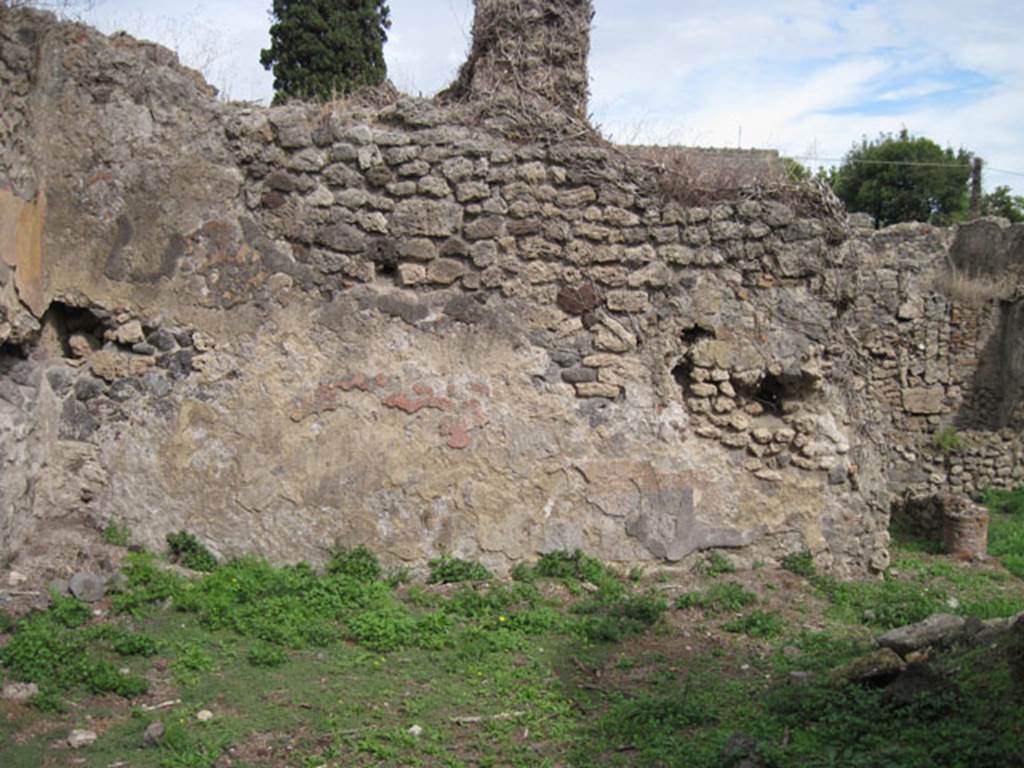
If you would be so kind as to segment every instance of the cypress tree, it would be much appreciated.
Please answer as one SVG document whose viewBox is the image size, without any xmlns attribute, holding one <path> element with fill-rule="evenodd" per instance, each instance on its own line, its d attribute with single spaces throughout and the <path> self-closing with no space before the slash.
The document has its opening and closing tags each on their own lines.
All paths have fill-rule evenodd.
<svg viewBox="0 0 1024 768">
<path fill-rule="evenodd" d="M 390 23 L 388 3 L 384 0 L 273 0 L 271 15 L 271 48 L 261 51 L 261 64 L 274 73 L 275 103 L 280 103 L 290 98 L 325 100 L 335 95 L 344 95 L 361 86 L 379 84 L 387 77 L 383 49 Z"/>
</svg>

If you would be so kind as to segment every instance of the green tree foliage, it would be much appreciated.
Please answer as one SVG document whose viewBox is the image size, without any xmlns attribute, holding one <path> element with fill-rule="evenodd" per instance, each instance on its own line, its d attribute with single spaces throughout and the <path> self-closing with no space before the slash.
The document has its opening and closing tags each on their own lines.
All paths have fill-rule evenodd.
<svg viewBox="0 0 1024 768">
<path fill-rule="evenodd" d="M 827 177 L 837 195 L 850 211 L 868 213 L 873 217 L 877 226 L 913 221 L 948 224 L 962 217 L 968 210 L 972 154 L 964 150 L 944 149 L 927 138 L 911 136 L 905 128 L 899 135 L 883 134 L 873 141 L 864 140 L 851 149 L 840 166 L 829 173 Z"/>
<path fill-rule="evenodd" d="M 325 100 L 337 95 L 342 95 L 362 86 L 379 84 L 386 78 L 386 69 L 383 48 L 390 25 L 388 4 L 383 0 L 273 0 L 272 12 L 271 47 L 261 52 L 261 64 L 274 73 L 275 104 L 291 98 Z"/>
<path fill-rule="evenodd" d="M 1024 196 L 1014 196 L 1008 186 L 997 186 L 993 192 L 984 195 L 981 212 L 985 215 L 1002 217 L 1014 222 L 1024 222 Z"/>
</svg>

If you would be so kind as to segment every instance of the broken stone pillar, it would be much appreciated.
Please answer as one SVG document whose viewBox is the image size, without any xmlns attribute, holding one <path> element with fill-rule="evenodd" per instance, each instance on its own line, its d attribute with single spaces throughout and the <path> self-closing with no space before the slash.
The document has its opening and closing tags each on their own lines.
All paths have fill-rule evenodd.
<svg viewBox="0 0 1024 768">
<path fill-rule="evenodd" d="M 943 540 L 945 551 L 954 556 L 969 559 L 984 559 L 987 553 L 987 546 L 989 515 L 985 509 L 972 503 L 969 500 L 948 495 L 943 498 Z"/>
<path fill-rule="evenodd" d="M 574 117 L 586 120 L 589 89 L 587 62 L 590 48 L 590 29 L 594 13 L 592 0 L 475 0 L 475 12 L 470 53 L 455 82 L 442 95 L 445 99 L 470 100 L 518 93 L 539 96 Z"/>
</svg>

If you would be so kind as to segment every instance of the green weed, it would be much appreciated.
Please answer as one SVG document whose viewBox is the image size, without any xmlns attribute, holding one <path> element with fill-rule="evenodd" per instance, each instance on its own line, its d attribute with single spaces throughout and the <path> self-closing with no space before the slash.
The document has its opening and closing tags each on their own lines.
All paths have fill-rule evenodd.
<svg viewBox="0 0 1024 768">
<path fill-rule="evenodd" d="M 704 591 L 690 592 L 677 597 L 676 607 L 680 609 L 688 609 L 697 608 L 713 614 L 735 612 L 754 604 L 757 600 L 756 596 L 735 582 L 721 582 L 712 585 Z"/>
<path fill-rule="evenodd" d="M 605 594 L 598 593 L 595 597 L 581 602 L 572 607 L 572 611 L 581 616 L 575 628 L 582 637 L 591 642 L 598 643 L 612 643 L 619 642 L 628 636 L 640 633 L 656 623 L 667 608 L 667 602 L 662 598 L 652 594 L 631 595 Z"/>
<path fill-rule="evenodd" d="M 433 584 L 442 584 L 472 581 L 485 581 L 492 578 L 490 571 L 481 564 L 446 555 L 429 562 L 430 571 L 428 583 Z"/>
<path fill-rule="evenodd" d="M 84 626 L 80 613 L 71 610 L 72 601 L 59 600 L 49 611 L 31 614 L 15 624 L 13 637 L 0 651 L 0 663 L 15 679 L 35 683 L 41 691 L 36 706 L 53 710 L 60 706 L 61 694 L 73 690 L 85 690 L 92 693 L 111 693 L 130 698 L 146 692 L 148 685 L 145 679 L 121 673 L 113 663 L 96 652 L 127 647 L 129 634 L 95 632 Z M 128 650 L 135 650 L 138 646 L 133 644 Z"/>
<path fill-rule="evenodd" d="M 181 723 L 172 723 L 167 726 L 160 747 L 160 768 L 208 768 L 213 765 L 228 746 L 228 740 L 224 736 L 200 732 Z"/>
<path fill-rule="evenodd" d="M 158 644 L 153 638 L 145 634 L 131 632 L 120 628 L 108 625 L 103 629 L 109 629 L 109 632 L 103 632 L 109 642 L 112 650 L 122 656 L 131 656 L 150 657 L 156 655 L 159 649 Z"/>
<path fill-rule="evenodd" d="M 964 449 L 964 443 L 962 438 L 954 426 L 947 426 L 942 429 L 934 433 L 932 439 L 932 444 L 943 456 L 948 457 L 960 452 Z"/>
<path fill-rule="evenodd" d="M 180 531 L 172 534 L 168 534 L 166 538 L 169 550 L 169 554 L 172 561 L 192 570 L 203 572 L 213 572 L 219 564 L 213 554 L 192 534 L 185 531 Z"/>
<path fill-rule="evenodd" d="M 266 644 L 257 644 L 250 649 L 246 658 L 250 665 L 261 667 L 277 667 L 283 665 L 287 660 L 287 656 L 283 649 L 279 647 Z"/>
<path fill-rule="evenodd" d="M 110 523 L 102 530 L 102 537 L 105 542 L 112 545 L 122 547 L 128 547 L 131 540 L 129 529 L 125 526 L 119 526 L 114 523 Z"/>
<path fill-rule="evenodd" d="M 361 545 L 351 549 L 334 549 L 327 567 L 327 574 L 348 577 L 360 582 L 371 582 L 381 580 L 383 576 L 383 571 L 377 557 L 365 547 Z"/>
<path fill-rule="evenodd" d="M 723 555 L 716 551 L 711 551 L 707 563 L 702 565 L 701 570 L 706 575 L 712 577 L 735 572 L 735 566 Z"/>
<path fill-rule="evenodd" d="M 783 633 L 785 626 L 781 618 L 775 613 L 757 609 L 745 616 L 725 623 L 723 627 L 727 632 L 740 633 L 756 638 L 771 638 Z"/>
<path fill-rule="evenodd" d="M 809 579 L 817 575 L 812 553 L 806 551 L 805 552 L 793 553 L 784 557 L 781 564 L 784 569 L 796 575 L 802 576 Z"/>
</svg>

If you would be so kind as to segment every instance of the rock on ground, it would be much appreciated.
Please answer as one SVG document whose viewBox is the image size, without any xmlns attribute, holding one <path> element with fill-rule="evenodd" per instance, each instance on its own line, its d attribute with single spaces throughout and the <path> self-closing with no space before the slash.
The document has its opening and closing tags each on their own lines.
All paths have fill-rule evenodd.
<svg viewBox="0 0 1024 768">
<path fill-rule="evenodd" d="M 921 622 L 891 630 L 876 639 L 879 646 L 890 649 L 903 656 L 909 653 L 931 645 L 949 644 L 961 635 L 965 624 L 965 619 L 948 614 L 934 614 Z"/>
<path fill-rule="evenodd" d="M 84 730 L 74 729 L 69 735 L 67 739 L 68 745 L 73 749 L 79 749 L 93 744 L 98 739 L 96 732 L 89 730 Z"/>
<path fill-rule="evenodd" d="M 24 702 L 29 700 L 39 692 L 36 684 L 32 683 L 9 683 L 4 685 L 0 697 L 4 700 L 20 702 Z"/>
<path fill-rule="evenodd" d="M 76 598 L 84 602 L 91 603 L 97 602 L 103 598 L 106 593 L 106 580 L 99 575 L 87 572 L 79 572 L 72 577 L 69 587 L 71 594 Z"/>
<path fill-rule="evenodd" d="M 830 681 L 835 685 L 841 685 L 846 682 L 879 685 L 883 685 L 894 679 L 906 668 L 906 664 L 900 656 L 891 649 L 883 647 L 876 650 L 869 654 L 859 657 L 832 671 L 830 675 Z"/>
</svg>

